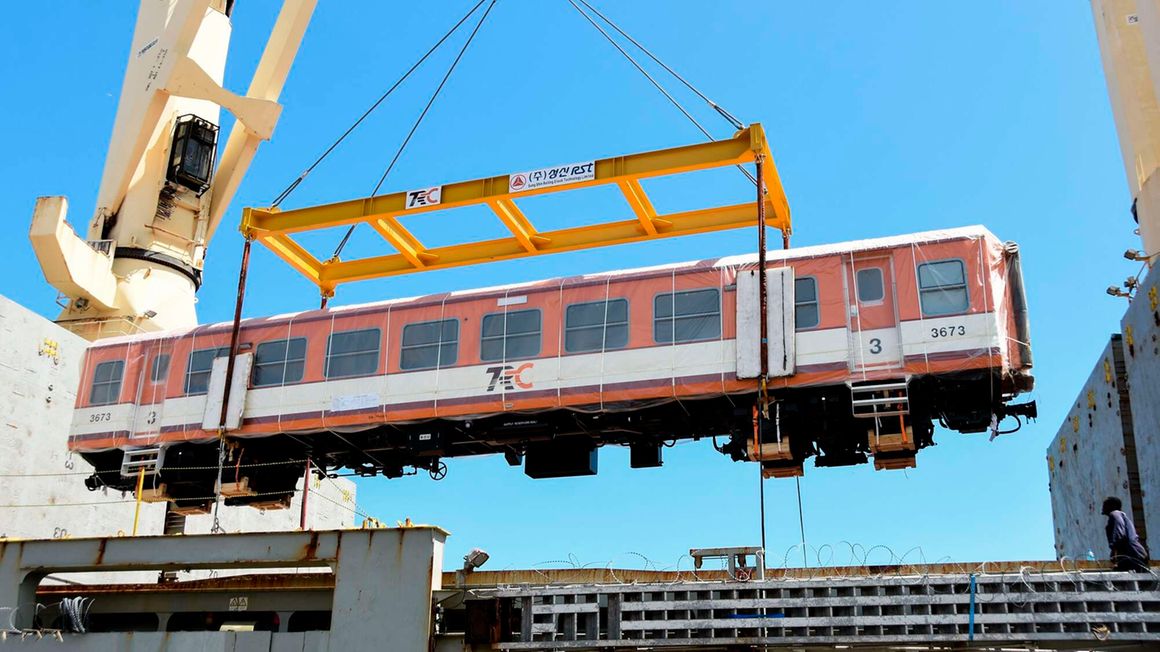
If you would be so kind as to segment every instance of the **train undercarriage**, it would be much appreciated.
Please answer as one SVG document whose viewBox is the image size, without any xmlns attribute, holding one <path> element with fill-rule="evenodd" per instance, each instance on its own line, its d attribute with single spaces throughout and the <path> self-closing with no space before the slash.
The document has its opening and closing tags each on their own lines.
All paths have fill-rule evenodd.
<svg viewBox="0 0 1160 652">
<path fill-rule="evenodd" d="M 773 390 L 764 406 L 756 393 L 649 404 L 592 406 L 591 410 L 556 410 L 531 414 L 505 414 L 465 420 L 437 420 L 347 432 L 335 431 L 230 439 L 212 443 L 181 443 L 146 451 L 115 450 L 82 454 L 98 471 L 85 481 L 90 489 L 134 490 L 140 474 L 149 473 L 149 487 L 157 499 L 171 501 L 176 510 L 192 513 L 208 511 L 219 492 L 227 505 L 250 505 L 263 508 L 288 507 L 297 484 L 309 470 L 319 475 L 343 473 L 394 478 L 425 472 L 440 480 L 448 471 L 445 458 L 498 454 L 533 478 L 596 475 L 599 447 L 611 445 L 628 446 L 632 468 L 661 467 L 664 448 L 679 440 L 710 439 L 715 449 L 737 461 L 759 461 L 767 478 L 801 476 L 804 462 L 812 457 L 817 468 L 874 462 L 877 469 L 913 468 L 917 451 L 934 444 L 934 425 L 963 433 L 1002 432 L 998 423 L 1011 416 L 1020 426 L 1023 418 L 1036 418 L 1035 403 L 1010 404 L 1016 393 L 1030 389 L 1031 376 L 968 371 L 958 373 L 887 381 Z"/>
</svg>

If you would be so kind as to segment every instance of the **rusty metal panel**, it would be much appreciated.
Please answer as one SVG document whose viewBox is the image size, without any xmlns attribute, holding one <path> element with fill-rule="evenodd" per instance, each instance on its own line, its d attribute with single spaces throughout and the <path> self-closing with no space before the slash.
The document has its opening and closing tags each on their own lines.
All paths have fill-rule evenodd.
<svg viewBox="0 0 1160 652">
<path fill-rule="evenodd" d="M 429 641 L 432 614 L 431 595 L 441 581 L 444 533 L 435 527 L 361 530 L 362 536 L 354 539 L 362 545 L 342 545 L 335 568 L 335 584 L 330 643 L 331 650 L 362 650 L 369 640 L 382 650 L 426 650 Z"/>
<path fill-rule="evenodd" d="M 1092 551 L 1097 559 L 1110 559 L 1104 531 L 1105 519 L 1100 512 L 1103 498 L 1116 495 L 1123 501 L 1125 512 L 1132 516 L 1131 502 L 1134 459 L 1130 459 L 1125 434 L 1130 438 L 1132 419 L 1129 411 L 1120 335 L 1115 335 L 1102 351 L 1091 373 L 1073 402 L 1062 425 L 1046 451 L 1057 556 L 1078 559 Z"/>
<path fill-rule="evenodd" d="M 1134 445 L 1139 466 L 1143 522 L 1153 530 L 1160 532 L 1160 273 L 1154 268 L 1142 282 L 1122 322 L 1124 358 L 1127 371 L 1134 431 Z"/>
</svg>

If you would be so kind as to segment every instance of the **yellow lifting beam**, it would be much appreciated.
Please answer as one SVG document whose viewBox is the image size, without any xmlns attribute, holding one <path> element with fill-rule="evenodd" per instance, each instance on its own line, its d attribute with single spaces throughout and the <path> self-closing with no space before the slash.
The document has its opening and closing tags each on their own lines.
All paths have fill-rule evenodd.
<svg viewBox="0 0 1160 652">
<path fill-rule="evenodd" d="M 535 185 L 522 173 L 452 183 L 422 191 L 400 192 L 298 209 L 244 208 L 241 229 L 244 235 L 260 242 L 319 287 L 324 296 L 331 296 L 338 284 L 407 273 L 729 229 L 757 225 L 757 200 L 746 203 L 658 215 L 640 182 L 644 179 L 762 161 L 766 223 L 787 235 L 792 231 L 789 207 L 761 125 L 754 123 L 729 139 L 616 157 L 554 169 L 565 173 L 554 185 Z M 515 203 L 522 197 L 569 191 L 612 183 L 621 190 L 636 219 L 540 232 Z M 513 234 L 507 238 L 429 248 L 399 222 L 398 217 L 436 212 L 472 205 L 487 205 Z M 400 253 L 353 260 L 319 260 L 292 239 L 293 234 L 365 222 Z"/>
</svg>

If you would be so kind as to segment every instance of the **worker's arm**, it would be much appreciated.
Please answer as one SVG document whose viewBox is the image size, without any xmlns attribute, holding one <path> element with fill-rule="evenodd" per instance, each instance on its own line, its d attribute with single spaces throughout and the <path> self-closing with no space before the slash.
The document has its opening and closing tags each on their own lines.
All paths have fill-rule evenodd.
<svg viewBox="0 0 1160 652">
<path fill-rule="evenodd" d="M 1124 514 L 1119 511 L 1112 511 L 1108 516 L 1108 520 L 1106 528 L 1106 533 L 1111 554 L 1113 560 L 1117 555 L 1117 550 L 1121 549 L 1127 538 L 1127 530 L 1124 519 Z"/>
</svg>

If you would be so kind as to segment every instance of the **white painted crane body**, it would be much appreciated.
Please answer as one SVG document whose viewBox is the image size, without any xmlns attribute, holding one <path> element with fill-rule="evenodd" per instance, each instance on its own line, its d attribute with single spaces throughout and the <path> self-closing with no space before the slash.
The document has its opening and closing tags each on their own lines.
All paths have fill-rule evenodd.
<svg viewBox="0 0 1160 652">
<path fill-rule="evenodd" d="M 231 29 L 232 0 L 141 0 L 120 98 L 95 209 L 82 238 L 67 223 L 68 202 L 63 196 L 40 197 L 36 202 L 30 236 L 47 280 L 60 291 L 65 308 L 57 322 L 90 339 L 196 325 L 195 294 L 200 282 L 207 247 L 261 141 L 270 138 L 281 111 L 278 98 L 317 0 L 285 0 L 246 95 L 238 95 L 222 87 Z M 237 119 L 218 162 L 218 128 L 223 106 Z"/>
</svg>

